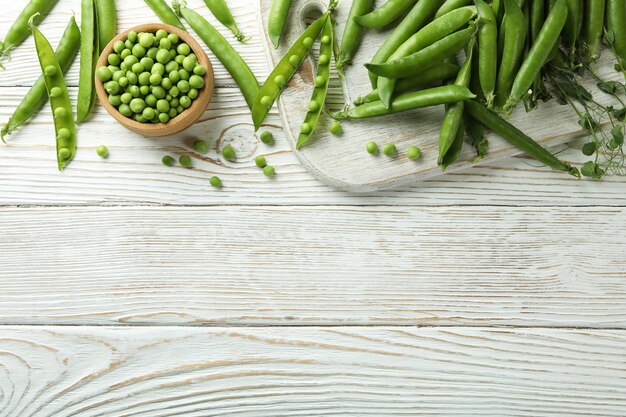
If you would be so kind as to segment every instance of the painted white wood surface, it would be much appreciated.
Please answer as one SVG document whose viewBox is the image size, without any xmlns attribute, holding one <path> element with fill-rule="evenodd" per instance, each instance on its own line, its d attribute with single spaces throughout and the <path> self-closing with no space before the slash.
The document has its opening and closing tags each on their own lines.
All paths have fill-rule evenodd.
<svg viewBox="0 0 626 417">
<path fill-rule="evenodd" d="M 626 408 L 626 332 L 611 330 L 584 330 L 455 328 L 308 328 L 242 329 L 140 328 L 66 327 L 36 328 L 26 327 L 5 327 L 0 335 L 0 410 L 1 417 L 48 416 L 62 417 L 217 416 L 486 416 L 623 416 Z"/>
</svg>

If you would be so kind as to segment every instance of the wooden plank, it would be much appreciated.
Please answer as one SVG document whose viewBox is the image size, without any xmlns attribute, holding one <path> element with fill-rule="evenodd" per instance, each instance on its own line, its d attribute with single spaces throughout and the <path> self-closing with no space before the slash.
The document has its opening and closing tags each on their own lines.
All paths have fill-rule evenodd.
<svg viewBox="0 0 626 417">
<path fill-rule="evenodd" d="M 623 255 L 626 225 L 626 208 L 524 208 L 478 207 L 452 208 L 266 207 L 253 208 L 232 206 L 209 208 L 118 208 L 0 209 L 0 324 L 317 325 L 476 325 L 626 327 L 626 260 Z"/>
<path fill-rule="evenodd" d="M 444 415 L 467 416 L 623 416 L 626 405 L 626 335 L 625 331 L 601 330 L 447 328 L 303 328 L 239 329 L 56 327 L 0 327 L 0 405 L 0 417 L 82 416 L 240 416 L 427 416 Z"/>
</svg>

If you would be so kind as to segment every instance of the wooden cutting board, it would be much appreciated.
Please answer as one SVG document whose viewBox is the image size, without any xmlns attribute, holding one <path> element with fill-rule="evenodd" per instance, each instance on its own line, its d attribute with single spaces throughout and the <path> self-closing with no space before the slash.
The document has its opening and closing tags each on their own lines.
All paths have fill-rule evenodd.
<svg viewBox="0 0 626 417">
<path fill-rule="evenodd" d="M 373 119 L 343 122 L 344 135 L 337 137 L 327 132 L 331 119 L 323 117 L 317 130 L 314 143 L 299 152 L 294 149 L 312 92 L 312 82 L 317 58 L 315 54 L 305 62 L 282 95 L 278 103 L 286 136 L 302 164 L 320 181 L 338 189 L 353 192 L 366 192 L 408 185 L 443 174 L 437 163 L 439 132 L 444 110 L 442 106 Z M 553 101 L 541 105 L 539 109 L 527 114 L 521 104 L 510 121 L 545 147 L 559 145 L 585 134 L 580 127 L 575 112 L 568 106 L 561 106 Z M 344 78 L 336 77 L 331 87 L 328 104 L 336 110 L 371 91 L 370 82 L 363 64 L 367 63 L 390 32 L 367 30 L 361 47 L 352 66 L 346 69 Z M 315 0 L 294 0 L 290 16 L 279 48 L 275 49 L 267 36 L 267 22 L 272 0 L 260 0 L 259 21 L 262 26 L 268 58 L 273 66 L 282 58 L 289 48 L 301 35 L 307 23 L 326 10 L 326 3 Z M 475 165 L 513 156 L 520 153 L 496 135 L 488 134 L 490 143 L 489 156 L 478 162 L 474 161 L 476 155 L 471 145 L 465 146 L 459 161 L 447 171 L 461 170 Z M 365 150 L 366 142 L 375 140 L 381 147 L 387 143 L 395 143 L 400 151 L 397 158 L 389 158 L 383 155 L 371 156 Z M 334 15 L 336 37 L 340 40 L 351 5 L 351 1 L 341 1 Z M 613 70 L 613 56 L 607 50 L 598 66 L 600 78 L 619 80 L 622 76 Z M 595 87 L 595 82 L 590 79 L 581 83 L 592 91 L 596 100 L 606 104 L 612 103 L 610 98 Z M 423 157 L 417 161 L 411 161 L 404 155 L 411 144 L 423 149 Z"/>
</svg>

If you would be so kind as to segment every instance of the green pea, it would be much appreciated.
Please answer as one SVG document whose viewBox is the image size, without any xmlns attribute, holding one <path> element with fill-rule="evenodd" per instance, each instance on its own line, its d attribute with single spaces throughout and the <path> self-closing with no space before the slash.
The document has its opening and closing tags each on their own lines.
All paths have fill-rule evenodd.
<svg viewBox="0 0 626 417">
<path fill-rule="evenodd" d="M 136 95 L 132 94 L 136 97 L 140 94 L 139 93 L 144 96 L 148 95 L 150 92 L 150 87 L 147 85 L 141 85 L 143 86 L 139 87 L 138 94 Z"/>
<path fill-rule="evenodd" d="M 256 166 L 260 168 L 264 168 L 267 166 L 267 162 L 265 157 L 263 156 L 259 156 L 255 158 L 255 162 Z"/>
<path fill-rule="evenodd" d="M 187 96 L 182 96 L 180 99 L 180 105 L 185 109 L 190 107 L 192 103 L 192 100 Z"/>
<path fill-rule="evenodd" d="M 410 146 L 407 150 L 407 155 L 409 159 L 413 160 L 417 160 L 421 158 L 422 154 L 421 150 L 418 147 L 414 146 Z"/>
<path fill-rule="evenodd" d="M 191 157 L 187 155 L 183 155 L 179 157 L 179 164 L 185 168 L 191 168 L 193 165 Z"/>
<path fill-rule="evenodd" d="M 260 103 L 264 106 L 269 108 L 272 104 L 272 100 L 271 97 L 267 96 L 263 96 L 260 101 Z"/>
<path fill-rule="evenodd" d="M 112 78 L 112 73 L 109 69 L 108 67 L 102 66 L 97 70 L 96 74 L 98 79 L 103 82 L 107 82 L 111 80 Z"/>
<path fill-rule="evenodd" d="M 125 42 L 125 46 L 127 49 L 131 49 L 135 42 L 128 39 Z"/>
<path fill-rule="evenodd" d="M 114 43 L 114 47 L 113 48 L 116 53 L 119 54 L 125 49 L 125 45 L 123 41 L 119 40 Z"/>
<path fill-rule="evenodd" d="M 328 55 L 327 55 L 324 54 L 319 56 L 319 61 L 318 59 L 319 64 L 323 66 L 328 65 L 330 61 Z"/>
<path fill-rule="evenodd" d="M 177 113 L 179 114 L 183 113 L 185 109 L 184 108 L 182 105 L 179 105 L 176 109 Z"/>
<path fill-rule="evenodd" d="M 206 68 L 201 65 L 196 65 L 194 68 L 193 72 L 195 75 L 204 76 L 206 73 Z"/>
<path fill-rule="evenodd" d="M 157 101 L 156 106 L 157 111 L 158 111 L 161 113 L 167 113 L 170 109 L 170 104 L 167 100 L 161 99 Z"/>
<path fill-rule="evenodd" d="M 96 152 L 98 156 L 104 159 L 108 158 L 109 154 L 108 149 L 107 147 L 103 145 L 99 145 L 96 149 Z"/>
<path fill-rule="evenodd" d="M 162 123 L 166 123 L 170 120 L 170 116 L 166 113 L 160 113 L 158 117 L 159 121 Z"/>
<path fill-rule="evenodd" d="M 157 52 L 158 54 L 159 49 L 155 47 L 153 47 L 149 49 L 146 56 L 153 60 L 156 60 Z"/>
<path fill-rule="evenodd" d="M 179 106 L 179 99 L 177 98 L 172 98 L 169 102 L 170 106 L 175 108 Z"/>
<path fill-rule="evenodd" d="M 181 55 L 178 55 L 174 60 L 177 64 L 182 66 L 185 56 Z"/>
<path fill-rule="evenodd" d="M 134 120 L 140 123 L 145 123 L 148 121 L 140 114 L 134 114 L 133 117 Z"/>
<path fill-rule="evenodd" d="M 260 138 L 261 142 L 267 145 L 271 144 L 274 140 L 274 137 L 272 133 L 268 131 L 265 131 L 260 134 Z"/>
<path fill-rule="evenodd" d="M 180 81 L 180 76 L 179 71 L 173 71 L 169 73 L 168 78 L 174 83 L 178 83 L 176 82 Z"/>
<path fill-rule="evenodd" d="M 147 57 L 143 57 L 140 61 L 141 64 L 144 65 L 145 70 L 150 72 L 154 65 L 154 60 L 151 58 Z"/>
<path fill-rule="evenodd" d="M 151 47 L 153 45 L 154 39 L 154 35 L 150 33 L 142 33 L 140 37 L 139 38 L 139 43 L 142 47 L 147 48 Z"/>
<path fill-rule="evenodd" d="M 59 151 L 58 156 L 60 160 L 66 160 L 70 158 L 71 156 L 71 151 L 67 148 L 61 148 Z"/>
<path fill-rule="evenodd" d="M 187 93 L 190 89 L 191 87 L 189 82 L 184 80 L 182 80 L 177 83 L 178 90 L 182 93 Z"/>
<path fill-rule="evenodd" d="M 166 38 L 164 38 L 159 41 L 159 48 L 169 50 L 172 46 L 172 44 L 170 40 Z"/>
<path fill-rule="evenodd" d="M 186 56 L 190 54 L 191 53 L 191 49 L 188 44 L 184 43 L 182 43 L 178 45 L 176 50 L 178 54 Z"/>
<path fill-rule="evenodd" d="M 67 110 L 66 109 L 62 107 L 59 107 L 54 109 L 54 117 L 57 119 L 65 118 L 68 114 Z"/>
<path fill-rule="evenodd" d="M 312 126 L 308 123 L 303 123 L 301 127 L 301 132 L 304 134 L 310 134 L 312 131 Z"/>
<path fill-rule="evenodd" d="M 142 45 L 138 44 L 136 45 L 134 45 L 131 51 L 132 51 L 132 55 L 140 59 L 144 57 L 146 57 L 145 56 L 147 52 L 145 48 Z"/>
<path fill-rule="evenodd" d="M 123 115 L 127 117 L 131 117 L 133 114 L 133 113 L 129 105 L 127 104 L 121 104 L 118 109 L 119 112 Z"/>
<path fill-rule="evenodd" d="M 371 141 L 367 143 L 366 148 L 366 149 L 368 153 L 373 155 L 377 153 L 378 151 L 378 146 L 376 142 Z"/>
<path fill-rule="evenodd" d="M 125 88 L 126 87 L 129 85 L 129 82 L 127 77 L 122 77 L 118 82 L 121 88 Z"/>
<path fill-rule="evenodd" d="M 183 59 L 183 68 L 189 72 L 193 71 L 197 63 L 197 59 L 195 55 L 189 55 Z"/>
<path fill-rule="evenodd" d="M 137 32 L 133 31 L 130 31 L 127 36 L 127 40 L 133 43 L 137 42 L 138 38 L 138 36 Z"/>
<path fill-rule="evenodd" d="M 222 149 L 222 156 L 227 160 L 232 161 L 236 160 L 236 153 L 235 149 L 232 146 L 228 145 Z"/>
<path fill-rule="evenodd" d="M 189 84 L 191 87 L 196 89 L 200 89 L 204 87 L 204 81 L 203 77 L 196 75 L 191 75 L 190 79 L 189 80 Z"/>
<path fill-rule="evenodd" d="M 131 71 L 128 71 L 126 74 L 126 78 L 127 78 L 130 85 L 136 85 L 138 82 L 138 75 L 135 73 Z"/>
<path fill-rule="evenodd" d="M 173 96 L 174 97 L 178 97 L 180 95 L 180 91 L 179 91 L 178 87 L 175 86 L 170 89 L 169 94 Z"/>
<path fill-rule="evenodd" d="M 144 67 L 140 62 L 133 64 L 131 68 L 131 71 L 136 74 L 140 74 L 140 73 L 144 72 L 145 68 Z"/>
<path fill-rule="evenodd" d="M 165 74 L 165 66 L 162 64 L 157 62 L 157 63 L 154 64 L 151 70 L 151 73 L 154 74 L 158 74 L 162 76 L 166 75 Z"/>
<path fill-rule="evenodd" d="M 151 107 L 155 107 L 157 102 L 158 102 L 158 98 L 153 94 L 150 94 L 146 96 L 145 101 L 147 106 Z"/>
<path fill-rule="evenodd" d="M 132 51 L 129 49 L 124 49 L 123 51 L 119 53 L 119 55 L 122 60 L 127 58 L 128 56 L 132 55 Z"/>
<path fill-rule="evenodd" d="M 293 67 L 297 67 L 300 65 L 301 59 L 299 56 L 295 55 L 291 55 L 288 60 L 289 60 L 290 65 Z"/>
<path fill-rule="evenodd" d="M 176 108 L 170 108 L 170 112 L 169 110 L 168 114 L 171 119 L 176 117 L 178 114 L 178 110 L 177 112 Z"/>
<path fill-rule="evenodd" d="M 190 99 L 194 100 L 198 97 L 199 93 L 199 92 L 197 89 L 193 88 L 187 93 L 187 95 Z"/>
<path fill-rule="evenodd" d="M 110 81 L 105 84 L 105 89 L 108 93 L 113 95 L 118 94 L 120 90 L 120 86 L 118 82 L 114 81 Z"/>
<path fill-rule="evenodd" d="M 53 87 L 50 91 L 50 95 L 52 98 L 56 98 L 60 97 L 63 93 L 63 90 L 59 87 Z"/>
<path fill-rule="evenodd" d="M 186 70 L 183 68 L 178 71 L 181 80 L 183 80 L 188 81 L 190 78 L 190 73 Z"/>
<path fill-rule="evenodd" d="M 281 75 L 277 75 L 274 79 L 274 82 L 281 88 L 285 86 L 286 82 L 287 81 L 285 76 Z"/>
<path fill-rule="evenodd" d="M 163 78 L 161 83 L 161 87 L 162 87 L 166 90 L 170 90 L 173 86 L 173 85 L 172 81 L 168 78 Z"/>
<path fill-rule="evenodd" d="M 165 67 L 165 72 L 169 74 L 170 73 L 173 71 L 178 71 L 180 68 L 179 63 L 178 65 L 175 61 L 171 61 L 167 63 Z"/>
<path fill-rule="evenodd" d="M 389 157 L 393 157 L 396 156 L 398 152 L 395 144 L 388 144 L 384 146 L 383 151 L 384 154 Z"/>
<path fill-rule="evenodd" d="M 129 104 L 132 100 L 133 96 L 129 93 L 127 92 L 123 94 L 122 94 L 120 98 L 121 102 L 124 104 Z"/>
<path fill-rule="evenodd" d="M 320 108 L 320 104 L 316 101 L 311 101 L 309 104 L 308 111 L 312 113 L 314 113 L 318 112 Z"/>
<path fill-rule="evenodd" d="M 169 34 L 167 38 L 169 39 L 172 44 L 178 44 L 179 41 L 179 37 L 175 34 Z"/>
<path fill-rule="evenodd" d="M 213 176 L 210 180 L 210 185 L 214 187 L 215 188 L 222 188 L 223 184 L 220 178 L 216 176 Z"/>
<path fill-rule="evenodd" d="M 202 140 L 197 140 L 193 142 L 192 146 L 195 151 L 201 154 L 207 154 L 209 150 L 209 145 L 206 141 Z"/>
<path fill-rule="evenodd" d="M 115 107 L 119 107 L 122 104 L 120 95 L 109 95 L 108 98 L 108 102 Z"/>
<path fill-rule="evenodd" d="M 107 62 L 111 65 L 118 66 L 121 64 L 122 60 L 119 55 L 115 54 L 110 54 L 107 58 Z"/>
<path fill-rule="evenodd" d="M 173 97 L 169 94 L 167 94 L 165 98 L 166 101 L 171 102 L 173 99 Z"/>
<path fill-rule="evenodd" d="M 323 87 L 326 83 L 326 79 L 322 76 L 316 76 L 314 81 L 315 85 L 315 87 L 319 88 Z"/>
<path fill-rule="evenodd" d="M 329 44 L 330 40 L 330 37 L 326 35 L 324 35 L 321 40 L 321 43 L 326 45 Z"/>
<path fill-rule="evenodd" d="M 340 123 L 336 121 L 335 121 L 331 124 L 330 129 L 330 133 L 336 136 L 340 135 L 344 132 Z"/>
<path fill-rule="evenodd" d="M 314 42 L 312 38 L 311 37 L 307 37 L 302 40 L 304 46 L 309 49 L 311 48 Z"/>
<path fill-rule="evenodd" d="M 133 112 L 137 114 L 138 113 L 142 113 L 144 109 L 146 106 L 146 104 L 144 100 L 140 98 L 134 98 L 130 103 L 130 107 Z"/>
<path fill-rule="evenodd" d="M 140 85 L 148 85 L 150 84 L 150 80 L 151 74 L 148 72 L 144 72 L 138 75 L 138 81 Z"/>
<path fill-rule="evenodd" d="M 157 73 L 154 73 L 150 75 L 149 81 L 151 85 L 156 86 L 160 85 L 163 79 L 161 75 Z"/>
<path fill-rule="evenodd" d="M 124 59 L 123 63 L 125 64 L 127 68 L 132 68 L 133 65 L 139 62 L 139 59 L 133 55 L 130 55 L 125 58 Z"/>
<path fill-rule="evenodd" d="M 275 167 L 268 165 L 263 168 L 263 174 L 267 177 L 272 177 L 276 175 Z"/>
<path fill-rule="evenodd" d="M 68 128 L 60 128 L 58 131 L 58 137 L 63 140 L 66 140 L 70 138 L 71 134 Z"/>
<path fill-rule="evenodd" d="M 162 64 L 166 64 L 171 61 L 172 58 L 168 50 L 162 49 L 160 49 L 157 54 L 156 57 L 157 62 L 161 63 Z"/>
<path fill-rule="evenodd" d="M 58 74 L 58 70 L 56 66 L 52 65 L 50 65 L 45 67 L 44 72 L 47 77 L 53 77 L 57 75 Z"/>
<path fill-rule="evenodd" d="M 160 41 L 162 39 L 167 37 L 168 33 L 168 32 L 162 29 L 158 29 L 156 33 L 156 39 Z"/>
<path fill-rule="evenodd" d="M 156 113 L 154 109 L 150 107 L 147 107 L 143 110 L 142 115 L 142 116 L 148 120 L 151 120 L 155 118 L 156 117 Z"/>
<path fill-rule="evenodd" d="M 166 166 L 171 167 L 175 165 L 176 161 L 173 157 L 169 155 L 165 155 L 162 159 L 162 163 Z"/>
<path fill-rule="evenodd" d="M 126 72 L 121 70 L 117 71 L 115 71 L 112 75 L 112 80 L 115 81 L 119 81 L 124 75 L 125 77 Z"/>
<path fill-rule="evenodd" d="M 120 67 L 112 65 L 108 65 L 107 67 L 111 73 L 113 73 L 120 70 Z"/>
</svg>

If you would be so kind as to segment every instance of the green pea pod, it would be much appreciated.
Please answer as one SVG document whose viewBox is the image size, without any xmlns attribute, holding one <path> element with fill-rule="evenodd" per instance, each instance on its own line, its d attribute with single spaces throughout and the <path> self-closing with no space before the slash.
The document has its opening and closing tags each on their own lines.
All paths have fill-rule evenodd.
<svg viewBox="0 0 626 417">
<path fill-rule="evenodd" d="M 387 38 L 371 60 L 371 64 L 378 64 L 386 62 L 391 55 L 408 39 L 422 28 L 431 18 L 435 13 L 440 4 L 440 0 L 420 0 L 392 33 Z M 377 87 L 377 81 L 378 77 L 374 74 L 370 72 L 370 78 L 373 89 Z"/>
<path fill-rule="evenodd" d="M 402 44 L 391 56 L 388 61 L 389 62 L 404 58 L 425 48 L 465 27 L 476 15 L 476 8 L 473 6 L 466 6 L 452 11 L 428 24 Z M 395 88 L 396 79 L 380 77 L 378 81 L 378 90 L 382 101 L 388 106 L 390 105 Z"/>
<path fill-rule="evenodd" d="M 365 15 L 354 17 L 355 21 L 360 25 L 372 29 L 380 29 L 385 27 L 404 15 L 408 10 L 410 8 L 414 6 L 417 0 L 387 0 L 387 2 L 380 7 Z"/>
<path fill-rule="evenodd" d="M 230 30 L 238 41 L 242 42 L 246 40 L 246 38 L 241 31 L 237 25 L 232 14 L 225 1 L 226 0 L 203 0 L 211 12 L 216 18 L 217 20 Z"/>
<path fill-rule="evenodd" d="M 327 22 L 322 33 L 319 59 L 314 84 L 314 91 L 309 106 L 308 112 L 302 125 L 301 131 L 298 138 L 296 148 L 300 150 L 311 142 L 314 132 L 317 126 L 323 109 L 325 104 L 328 91 L 330 76 L 334 37 L 333 27 L 331 19 L 327 19 Z"/>
<path fill-rule="evenodd" d="M 444 171 L 450 163 L 451 158 L 447 158 L 457 138 L 463 120 L 464 106 L 464 102 L 459 102 L 447 106 L 447 107 L 440 131 L 439 154 L 438 164 Z M 471 42 L 468 48 L 465 62 L 458 74 L 455 85 L 468 88 L 471 80 L 472 65 L 474 53 L 474 42 Z"/>
<path fill-rule="evenodd" d="M 260 90 L 256 98 L 252 107 L 252 115 L 256 131 L 258 130 L 275 102 L 279 97 L 283 89 L 295 74 L 302 63 L 313 47 L 314 41 L 318 38 L 329 18 L 330 14 L 327 12 L 309 26 L 274 69 Z"/>
<path fill-rule="evenodd" d="M 45 80 L 43 75 L 41 75 L 18 106 L 9 120 L 3 127 L 0 133 L 3 141 L 6 135 L 12 135 L 14 131 L 25 123 L 34 115 L 38 112 L 48 99 Z M 80 31 L 73 16 L 65 30 L 56 50 L 55 55 L 60 65 L 62 72 L 66 73 L 74 60 L 79 49 L 81 36 Z"/>
<path fill-rule="evenodd" d="M 81 52 L 80 63 L 79 86 L 77 105 L 77 115 L 76 124 L 81 124 L 89 115 L 94 107 L 96 96 L 94 76 L 99 53 L 97 25 L 96 20 L 96 10 L 94 0 L 81 0 Z"/>
<path fill-rule="evenodd" d="M 30 34 L 28 27 L 29 18 L 34 15 L 38 15 L 41 20 L 51 11 L 58 2 L 58 0 L 30 0 L 29 2 L 12 25 L 6 35 L 3 41 L 0 41 L 0 58 L 9 57 L 11 50 L 19 46 L 27 39 Z"/>
<path fill-rule="evenodd" d="M 175 0 L 172 4 L 175 11 L 186 20 L 189 25 L 210 49 L 224 66 L 233 78 L 235 82 L 239 87 L 246 102 L 251 110 L 255 99 L 258 94 L 260 87 L 257 79 L 247 64 L 226 40 L 208 21 L 191 9 L 186 7 L 186 2 L 180 2 Z"/>
<path fill-rule="evenodd" d="M 459 8 L 471 5 L 474 2 L 471 0 L 447 0 L 437 11 L 435 15 L 435 20 Z"/>
<path fill-rule="evenodd" d="M 448 85 L 450 86 L 437 87 L 401 95 L 394 99 L 390 108 L 388 108 L 380 101 L 367 103 L 336 115 L 334 116 L 338 119 L 359 119 L 376 117 L 394 114 L 414 109 L 439 105 L 449 104 L 472 99 L 476 97 L 468 88 L 455 85 Z"/>
<path fill-rule="evenodd" d="M 62 73 L 61 67 L 49 42 L 34 24 L 33 16 L 29 21 L 29 25 L 33 33 L 39 61 L 42 71 L 49 96 L 52 112 L 54 116 L 54 122 L 57 140 L 56 141 L 57 158 L 59 170 L 63 170 L 71 161 L 75 155 L 77 142 L 72 107 L 66 83 Z"/>
<path fill-rule="evenodd" d="M 482 21 L 478 34 L 478 63 L 479 69 L 478 73 L 483 94 L 490 108 L 493 104 L 497 77 L 498 59 L 498 25 L 496 15 L 490 6 L 483 0 L 474 0 L 479 15 Z"/>
<path fill-rule="evenodd" d="M 606 0 L 588 0 L 585 5 L 584 22 L 584 33 L 586 49 L 586 55 L 588 60 L 593 61 L 597 60 L 599 56 L 599 50 L 603 33 L 604 23 L 606 4 Z"/>
<path fill-rule="evenodd" d="M 531 157 L 558 171 L 567 172 L 576 177 L 580 177 L 579 171 L 570 165 L 561 161 L 548 151 L 532 139 L 515 127 L 481 104 L 475 101 L 466 101 L 466 108 L 471 117 L 497 133 L 508 142 L 517 148 L 525 152 Z"/>
<path fill-rule="evenodd" d="M 504 105 L 508 97 L 514 80 L 522 61 L 526 45 L 526 39 L 528 28 L 526 19 L 523 12 L 515 0 L 504 0 L 505 8 L 505 14 L 503 20 L 503 31 L 500 33 L 503 38 L 503 51 L 497 80 L 496 91 L 496 106 L 500 107 Z"/>
<path fill-rule="evenodd" d="M 428 86 L 434 83 L 445 81 L 457 76 L 459 69 L 458 65 L 447 63 L 444 62 L 425 70 L 421 73 L 415 76 L 399 79 L 395 84 L 395 89 L 394 93 L 396 95 L 415 90 Z M 378 90 L 375 89 L 367 95 L 356 100 L 354 104 L 358 105 L 381 100 Z"/>
<path fill-rule="evenodd" d="M 358 50 L 362 40 L 363 27 L 354 20 L 356 17 L 364 15 L 371 10 L 374 0 L 353 0 L 351 8 L 346 23 L 342 37 L 336 66 L 340 70 L 347 64 L 351 63 L 354 56 Z"/>
<path fill-rule="evenodd" d="M 520 99 L 525 96 L 533 83 L 537 78 L 543 66 L 558 42 L 562 31 L 566 23 L 568 11 L 567 5 L 565 0 L 556 0 L 548 15 L 536 41 L 531 48 L 523 62 L 516 76 L 511 89 L 511 93 L 504 108 L 505 113 L 510 113 Z"/>
<path fill-rule="evenodd" d="M 271 41 L 275 48 L 278 48 L 286 22 L 288 18 L 292 3 L 292 0 L 272 0 L 272 6 L 268 21 L 268 33 Z"/>
<path fill-rule="evenodd" d="M 98 35 L 99 51 L 102 52 L 109 43 L 116 35 L 117 23 L 116 5 L 115 0 L 96 0 L 96 11 Z"/>
<path fill-rule="evenodd" d="M 455 137 L 450 147 L 440 163 L 441 168 L 445 173 L 446 169 L 456 162 L 461 154 L 463 148 L 465 136 L 465 131 L 464 120 L 462 119 L 461 121 Z"/>
<path fill-rule="evenodd" d="M 626 2 L 623 0 L 607 0 L 606 28 L 608 33 L 613 40 L 612 47 L 622 69 L 626 74 Z"/>
<path fill-rule="evenodd" d="M 150 7 L 160 20 L 164 23 L 178 28 L 182 30 L 186 31 L 184 26 L 174 11 L 168 5 L 165 0 L 144 0 L 146 4 Z"/>
<path fill-rule="evenodd" d="M 583 15 L 584 9 L 583 0 L 567 0 L 568 14 L 567 21 L 563 31 L 570 53 L 572 60 L 575 53 L 578 39 L 582 26 Z"/>
<path fill-rule="evenodd" d="M 369 71 L 379 76 L 396 79 L 411 76 L 435 65 L 464 48 L 475 35 L 476 29 L 470 27 L 448 36 L 417 52 L 399 60 L 391 61 L 384 64 L 365 64 Z"/>
</svg>

